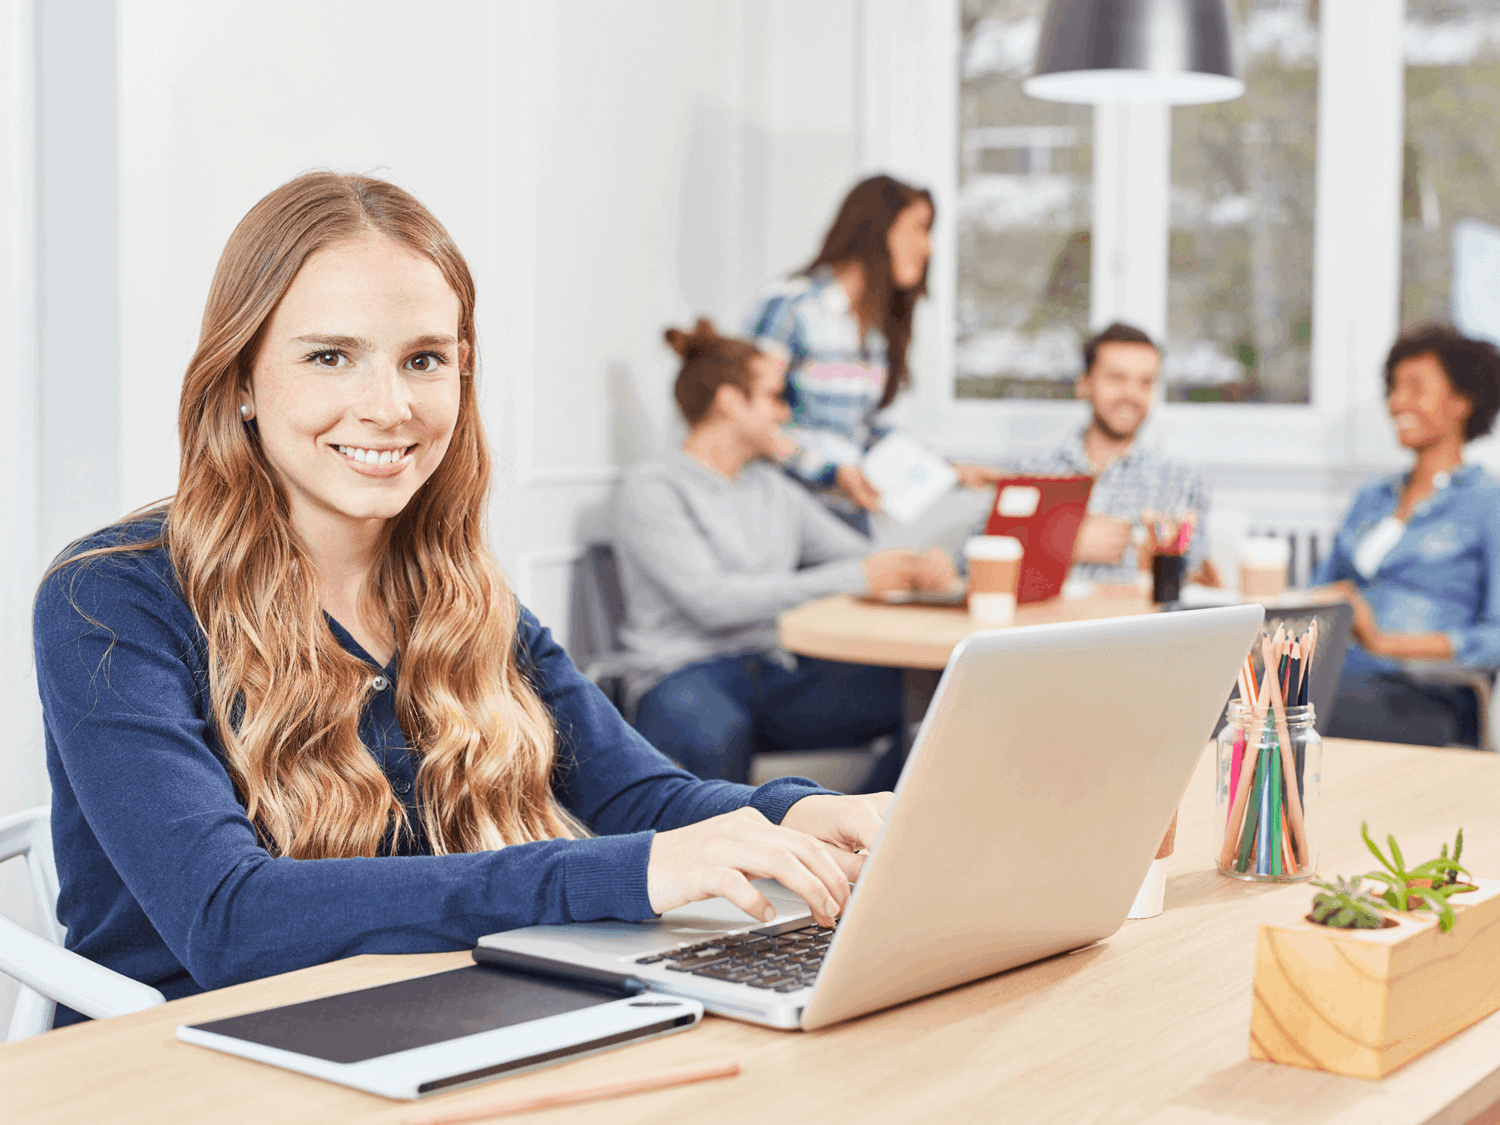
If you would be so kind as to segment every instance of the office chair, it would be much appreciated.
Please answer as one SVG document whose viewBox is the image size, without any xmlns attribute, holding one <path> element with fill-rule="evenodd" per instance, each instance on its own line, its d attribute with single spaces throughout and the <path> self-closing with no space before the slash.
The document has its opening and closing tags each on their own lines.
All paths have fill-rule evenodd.
<svg viewBox="0 0 1500 1125">
<path fill-rule="evenodd" d="M 1309 680 L 1310 700 L 1314 708 L 1316 728 L 1321 734 L 1326 728 L 1338 690 L 1344 658 L 1352 633 L 1353 609 L 1346 602 L 1329 603 L 1310 602 L 1274 604 L 1266 606 L 1264 630 L 1273 634 L 1283 624 L 1291 634 L 1301 635 L 1316 618 L 1319 626 L 1319 639 Z M 1175 610 L 1188 608 L 1179 603 L 1173 603 L 1164 608 Z M 1214 734 L 1224 725 L 1225 719 L 1221 714 Z M 1238 698 L 1239 690 L 1237 684 L 1231 693 L 1231 698 Z"/>
<path fill-rule="evenodd" d="M 631 717 L 625 701 L 624 676 L 631 665 L 618 636 L 625 617 L 625 603 L 612 544 L 597 542 L 589 545 L 576 564 L 573 586 L 569 652 L 582 672 L 600 688 L 628 721 Z M 751 784 L 760 784 L 779 776 L 806 776 L 836 791 L 850 791 L 866 779 L 873 764 L 889 745 L 888 740 L 878 740 L 869 746 L 819 750 L 795 750 L 756 754 L 752 760 Z"/>
<path fill-rule="evenodd" d="M 606 543 L 593 543 L 588 546 L 576 564 L 572 592 L 572 611 L 569 650 L 581 671 L 598 686 L 627 720 L 624 693 L 624 677 L 630 665 L 618 635 L 625 616 L 624 598 L 612 545 Z"/>
<path fill-rule="evenodd" d="M 49 824 L 50 809 L 42 806 L 0 819 L 0 863 L 15 858 L 25 859 L 42 919 L 43 936 L 38 936 L 11 920 L 0 915 L 0 972 L 18 981 L 21 986 L 6 1039 L 7 1043 L 41 1034 L 51 1028 L 58 1001 L 93 1019 L 102 1019 L 142 1010 L 164 1003 L 165 997 L 157 990 L 95 963 L 62 947 L 63 932 L 56 919 L 58 882 L 54 865 Z"/>
<path fill-rule="evenodd" d="M 1459 687 L 1469 689 L 1476 696 L 1478 720 L 1476 749 L 1493 752 L 1500 751 L 1500 746 L 1495 743 L 1496 732 L 1500 732 L 1500 694 L 1494 691 L 1496 670 L 1472 667 L 1445 662 L 1402 661 L 1403 670 L 1417 683 L 1437 687 Z"/>
</svg>

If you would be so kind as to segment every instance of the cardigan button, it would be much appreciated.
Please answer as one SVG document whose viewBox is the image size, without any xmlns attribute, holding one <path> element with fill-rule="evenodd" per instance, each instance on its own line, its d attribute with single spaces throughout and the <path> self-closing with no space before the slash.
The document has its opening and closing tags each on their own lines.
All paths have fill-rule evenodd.
<svg viewBox="0 0 1500 1125">
<path fill-rule="evenodd" d="M 393 783 L 393 789 L 399 794 L 403 796 L 411 791 L 412 786 L 410 781 L 404 777 L 398 777 Z"/>
<path fill-rule="evenodd" d="M 371 682 L 371 687 L 378 692 L 386 690 L 390 685 L 388 678 L 383 675 L 377 674 Z"/>
</svg>

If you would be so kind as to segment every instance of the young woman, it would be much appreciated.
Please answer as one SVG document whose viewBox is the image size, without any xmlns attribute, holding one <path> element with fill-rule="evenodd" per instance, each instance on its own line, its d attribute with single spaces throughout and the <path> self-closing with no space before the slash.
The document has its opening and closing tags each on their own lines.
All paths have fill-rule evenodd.
<svg viewBox="0 0 1500 1125">
<path fill-rule="evenodd" d="M 1357 493 L 1316 580 L 1354 605 L 1354 637 L 1327 732 L 1344 737 L 1436 745 L 1473 740 L 1477 727 L 1476 701 L 1468 690 L 1418 684 L 1402 667 L 1405 660 L 1452 661 L 1482 668 L 1500 666 L 1500 486 L 1478 466 L 1462 463 L 1464 444 L 1489 432 L 1500 406 L 1500 355 L 1492 344 L 1466 338 L 1447 326 L 1429 324 L 1401 336 L 1392 347 L 1385 366 L 1387 402 L 1398 440 L 1416 456 L 1412 470 L 1375 480 Z"/>
<path fill-rule="evenodd" d="M 798 449 L 783 466 L 822 497 L 836 513 L 861 530 L 868 530 L 868 512 L 880 509 L 880 495 L 858 467 L 862 455 L 888 431 L 875 419 L 910 381 L 907 358 L 915 307 L 925 292 L 935 206 L 929 192 L 880 174 L 858 183 L 846 196 L 817 256 L 798 275 L 767 290 L 748 319 L 747 331 L 759 349 L 786 362 L 787 398 L 794 417 L 786 432 Z M 998 473 L 982 465 L 955 465 L 964 485 L 978 488 L 997 479 Z"/>
<path fill-rule="evenodd" d="M 747 879 L 774 875 L 828 920 L 842 909 L 888 798 L 828 795 L 800 778 L 752 788 L 698 780 L 670 763 L 630 730 L 512 595 L 485 545 L 482 527 L 490 465 L 475 394 L 474 286 L 466 264 L 444 229 L 411 195 L 376 179 L 320 173 L 296 179 L 260 201 L 233 232 L 212 282 L 199 345 L 186 373 L 180 405 L 181 469 L 176 497 L 76 544 L 44 579 L 35 608 L 35 656 L 45 719 L 62 921 L 70 948 L 175 997 L 361 953 L 463 949 L 485 932 L 537 923 L 606 918 L 641 919 L 694 900 L 723 894 L 759 919 L 771 909 Z"/>
</svg>

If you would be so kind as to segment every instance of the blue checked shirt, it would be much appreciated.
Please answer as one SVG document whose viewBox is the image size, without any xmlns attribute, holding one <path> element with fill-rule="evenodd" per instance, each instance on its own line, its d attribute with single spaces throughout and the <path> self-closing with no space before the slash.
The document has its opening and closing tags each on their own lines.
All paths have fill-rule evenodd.
<svg viewBox="0 0 1500 1125">
<path fill-rule="evenodd" d="M 787 399 L 793 418 L 784 431 L 797 445 L 800 452 L 782 466 L 803 482 L 818 489 L 832 489 L 838 466 L 858 462 L 866 450 L 890 430 L 875 421 L 887 377 L 887 343 L 882 332 L 872 328 L 861 339 L 857 320 L 843 288 L 826 268 L 801 276 L 768 287 L 748 319 L 745 331 L 761 351 L 786 361 Z"/>
<path fill-rule="evenodd" d="M 1202 478 L 1195 470 L 1168 460 L 1136 441 L 1125 454 L 1111 462 L 1097 475 L 1089 498 L 1088 513 L 1121 519 L 1139 527 L 1143 509 L 1170 515 L 1192 512 L 1197 514 L 1197 528 L 1187 551 L 1186 572 L 1195 572 L 1209 551 L 1205 531 L 1210 501 Z M 1008 471 L 1045 475 L 1096 474 L 1085 452 L 1083 440 L 1087 428 L 1081 428 L 1052 453 L 1015 459 L 1001 466 Z M 1140 571 L 1136 546 L 1128 546 L 1118 564 L 1074 563 L 1068 578 L 1100 584 L 1134 584 Z M 972 534 L 982 534 L 989 515 L 987 508 Z"/>
<path fill-rule="evenodd" d="M 1473 666 L 1500 667 L 1500 484 L 1475 464 L 1454 471 L 1447 484 L 1414 509 L 1399 540 L 1384 556 L 1372 579 L 1362 576 L 1353 563 L 1359 543 L 1383 519 L 1394 514 L 1405 482 L 1405 473 L 1391 474 L 1367 485 L 1357 493 L 1335 537 L 1332 552 L 1321 562 L 1314 580 L 1319 585 L 1343 579 L 1355 584 L 1365 598 L 1383 630 L 1400 633 L 1442 632 L 1449 638 L 1455 662 Z M 1352 645 L 1345 668 L 1395 667 Z"/>
</svg>

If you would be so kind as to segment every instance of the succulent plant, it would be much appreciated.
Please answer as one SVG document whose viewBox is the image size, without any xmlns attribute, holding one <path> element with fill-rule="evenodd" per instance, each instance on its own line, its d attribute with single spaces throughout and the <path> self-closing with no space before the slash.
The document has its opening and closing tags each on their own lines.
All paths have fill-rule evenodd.
<svg viewBox="0 0 1500 1125">
<path fill-rule="evenodd" d="M 1461 854 L 1463 843 L 1463 831 L 1461 827 L 1457 833 L 1453 853 L 1451 858 L 1455 866 L 1447 872 L 1447 881 L 1450 885 L 1456 882 L 1458 874 L 1461 869 L 1456 865 Z M 1440 859 L 1448 859 L 1448 848 L 1445 843 L 1441 848 Z"/>
<path fill-rule="evenodd" d="M 1385 903 L 1363 892 L 1361 878 L 1348 879 L 1338 875 L 1333 883 L 1314 881 L 1312 885 L 1321 888 L 1323 892 L 1314 896 L 1311 917 L 1314 922 L 1336 928 L 1381 928 L 1385 923 L 1379 911 L 1385 909 Z"/>
<path fill-rule="evenodd" d="M 1386 837 L 1391 854 L 1389 859 L 1370 838 L 1366 824 L 1362 824 L 1362 834 L 1367 846 L 1385 869 L 1368 873 L 1365 877 L 1386 883 L 1388 888 L 1382 896 L 1390 909 L 1401 911 L 1413 909 L 1412 900 L 1419 900 L 1421 904 L 1414 909 L 1429 908 L 1438 914 L 1440 930 L 1446 932 L 1452 928 L 1454 921 L 1453 910 L 1447 899 L 1451 895 L 1473 889 L 1472 885 L 1455 882 L 1458 872 L 1469 873 L 1457 863 L 1457 854 L 1462 848 L 1461 830 L 1455 844 L 1455 856 L 1450 858 L 1445 844 L 1439 857 L 1406 871 L 1404 857 L 1392 834 Z"/>
</svg>

